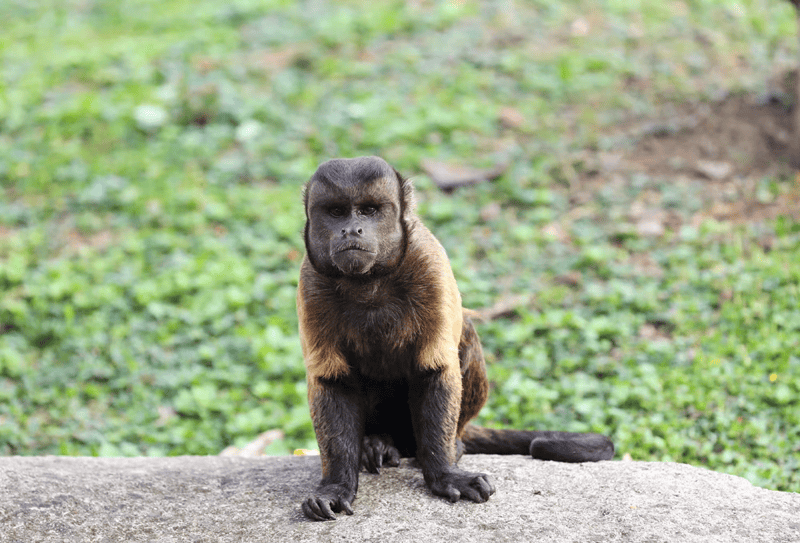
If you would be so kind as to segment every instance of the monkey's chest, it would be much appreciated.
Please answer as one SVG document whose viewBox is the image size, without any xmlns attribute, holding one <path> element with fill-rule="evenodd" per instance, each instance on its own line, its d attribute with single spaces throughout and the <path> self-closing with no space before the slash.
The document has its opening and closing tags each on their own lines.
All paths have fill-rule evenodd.
<svg viewBox="0 0 800 543">
<path fill-rule="evenodd" d="M 420 335 L 416 323 L 408 319 L 409 312 L 405 309 L 390 303 L 386 303 L 376 307 L 350 307 L 342 322 L 341 334 L 342 342 L 340 347 L 349 365 L 362 376 L 377 380 L 397 379 L 407 376 L 413 368 L 417 344 Z"/>
<path fill-rule="evenodd" d="M 347 338 L 347 342 L 355 347 L 360 346 L 379 346 L 394 350 L 402 348 L 409 344 L 414 343 L 420 334 L 420 321 L 416 318 L 413 308 L 406 301 L 394 299 L 386 299 L 379 303 L 369 304 L 355 304 L 345 305 L 343 318 L 341 323 L 344 327 L 342 336 Z"/>
<path fill-rule="evenodd" d="M 357 374 L 365 378 L 379 382 L 392 380 L 405 379 L 412 373 L 415 367 L 415 349 L 413 344 L 392 344 L 386 341 L 381 341 L 375 336 L 361 336 L 341 347 L 347 363 Z"/>
<path fill-rule="evenodd" d="M 339 339 L 339 346 L 349 365 L 361 375 L 375 380 L 404 379 L 417 368 L 415 357 L 426 340 L 426 332 L 435 329 L 431 311 L 422 305 L 417 290 L 397 281 L 376 281 L 364 285 L 360 288 L 339 288 L 331 302 L 331 324 L 336 327 L 335 337 Z"/>
</svg>

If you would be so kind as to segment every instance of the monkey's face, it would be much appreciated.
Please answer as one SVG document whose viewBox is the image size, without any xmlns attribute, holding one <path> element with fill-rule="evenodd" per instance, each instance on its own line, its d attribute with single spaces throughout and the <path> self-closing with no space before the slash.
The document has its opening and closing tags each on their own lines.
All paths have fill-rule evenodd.
<svg viewBox="0 0 800 543">
<path fill-rule="evenodd" d="M 366 274 L 384 272 L 396 266 L 404 252 L 404 231 L 401 219 L 402 210 L 400 181 L 393 170 L 380 159 L 370 158 L 366 159 L 339 159 L 323 164 L 308 184 L 306 191 L 306 207 L 307 221 L 305 235 L 307 253 L 312 264 L 317 270 L 326 275 L 362 276 Z"/>
</svg>

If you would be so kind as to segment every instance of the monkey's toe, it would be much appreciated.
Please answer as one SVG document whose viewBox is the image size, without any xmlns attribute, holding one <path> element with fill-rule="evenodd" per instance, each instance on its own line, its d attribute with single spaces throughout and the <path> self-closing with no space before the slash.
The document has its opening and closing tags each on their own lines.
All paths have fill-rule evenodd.
<svg viewBox="0 0 800 543">
<path fill-rule="evenodd" d="M 317 521 L 332 520 L 336 520 L 335 513 L 344 512 L 350 516 L 354 513 L 350 503 L 354 499 L 355 494 L 342 485 L 333 484 L 319 487 L 316 495 L 308 498 L 301 504 L 301 508 L 304 514 L 309 518 Z"/>
<path fill-rule="evenodd" d="M 446 498 L 453 502 L 463 498 L 478 503 L 482 503 L 488 500 L 491 495 L 496 491 L 488 476 L 484 474 L 478 473 L 467 472 L 457 468 L 444 474 L 430 484 L 431 491 L 435 494 Z"/>
<path fill-rule="evenodd" d="M 371 473 L 379 473 L 380 468 L 384 465 L 394 467 L 399 465 L 401 456 L 399 450 L 394 445 L 391 436 L 385 435 L 370 435 L 363 438 L 362 444 L 361 467 Z"/>
</svg>

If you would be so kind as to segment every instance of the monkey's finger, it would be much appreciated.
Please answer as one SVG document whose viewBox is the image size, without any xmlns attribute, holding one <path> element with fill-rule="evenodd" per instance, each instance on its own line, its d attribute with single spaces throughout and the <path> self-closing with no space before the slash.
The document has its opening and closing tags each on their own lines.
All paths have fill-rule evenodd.
<svg viewBox="0 0 800 543">
<path fill-rule="evenodd" d="M 370 471 L 377 474 L 381 464 L 381 453 L 378 446 L 374 445 L 370 450 L 368 454 L 369 459 Z"/>
<path fill-rule="evenodd" d="M 376 460 L 376 452 L 374 448 L 372 448 L 366 453 L 365 460 L 365 467 L 368 472 L 376 474 L 379 474 L 379 468 L 378 464 Z M 379 453 L 377 456 L 379 457 Z"/>
<path fill-rule="evenodd" d="M 316 500 L 323 517 L 327 519 L 334 520 L 336 519 L 336 515 L 331 507 L 332 503 L 329 499 L 321 498 Z"/>
<path fill-rule="evenodd" d="M 461 496 L 461 492 L 458 489 L 451 485 L 446 488 L 446 495 L 450 502 L 453 503 L 458 502 Z"/>
<path fill-rule="evenodd" d="M 306 516 L 307 517 L 312 520 L 320 520 L 311 508 L 308 503 L 304 501 L 301 505 L 301 508 L 303 512 Z"/>
<path fill-rule="evenodd" d="M 458 489 L 454 485 L 444 481 L 439 481 L 430 485 L 430 488 L 433 494 L 447 498 L 451 502 L 456 502 L 459 500 L 461 495 Z"/>
<path fill-rule="evenodd" d="M 306 515 L 315 520 L 334 520 L 336 519 L 335 515 L 331 509 L 329 500 L 322 498 L 310 498 L 303 503 L 303 510 L 306 514 Z"/>
<path fill-rule="evenodd" d="M 314 520 L 319 521 L 330 520 L 330 518 L 324 515 L 316 499 L 311 498 L 304 503 L 303 506 L 304 511 L 308 517 Z"/>
<path fill-rule="evenodd" d="M 494 489 L 486 476 L 477 476 L 470 482 L 468 487 L 462 490 L 462 494 L 469 499 L 477 503 L 482 503 L 488 500 L 490 496 L 494 493 Z"/>
<path fill-rule="evenodd" d="M 341 509 L 340 510 L 344 511 L 347 515 L 351 515 L 355 514 L 349 502 L 345 500 L 340 500 L 339 504 L 340 504 Z"/>
<path fill-rule="evenodd" d="M 391 466 L 395 467 L 400 465 L 400 454 L 398 450 L 394 447 L 389 447 L 387 453 L 388 459 L 386 463 L 387 466 Z"/>
<path fill-rule="evenodd" d="M 495 488 L 487 476 L 482 476 L 477 478 L 473 481 L 472 486 L 476 488 L 482 497 L 484 501 L 488 499 L 491 495 L 495 493 Z"/>
<path fill-rule="evenodd" d="M 367 450 L 363 450 L 365 451 L 362 451 L 361 460 L 361 467 L 368 472 L 372 472 L 371 464 Z"/>
<path fill-rule="evenodd" d="M 471 487 L 467 487 L 461 490 L 461 497 L 472 501 L 478 503 L 482 503 L 488 500 L 488 496 L 484 497 L 479 490 Z"/>
<path fill-rule="evenodd" d="M 377 439 L 370 437 L 365 437 L 363 442 L 361 463 L 363 468 L 370 473 L 379 474 L 379 469 L 382 465 L 382 443 Z"/>
<path fill-rule="evenodd" d="M 310 519 L 316 521 L 326 520 L 319 515 L 318 508 L 312 503 L 312 499 L 309 499 L 301 504 L 302 512 Z"/>
</svg>

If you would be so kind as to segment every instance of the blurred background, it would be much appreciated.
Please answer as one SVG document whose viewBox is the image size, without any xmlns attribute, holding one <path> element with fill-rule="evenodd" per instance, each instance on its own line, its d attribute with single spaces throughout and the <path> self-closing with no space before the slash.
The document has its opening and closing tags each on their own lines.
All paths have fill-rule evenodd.
<svg viewBox="0 0 800 543">
<path fill-rule="evenodd" d="M 295 308 L 296 278 L 303 253 L 301 186 L 321 161 L 335 156 L 381 155 L 416 183 L 420 215 L 449 252 L 465 305 L 482 311 L 487 319 L 480 325 L 493 391 L 479 421 L 484 425 L 600 432 L 613 436 L 620 458 L 685 462 L 743 476 L 766 488 L 800 491 L 800 186 L 791 160 L 798 42 L 795 9 L 784 0 L 289 1 L 285 0 L 4 0 L 0 9 L 0 455 L 164 455 L 256 452 L 276 455 L 316 446 L 308 411 Z"/>
</svg>

